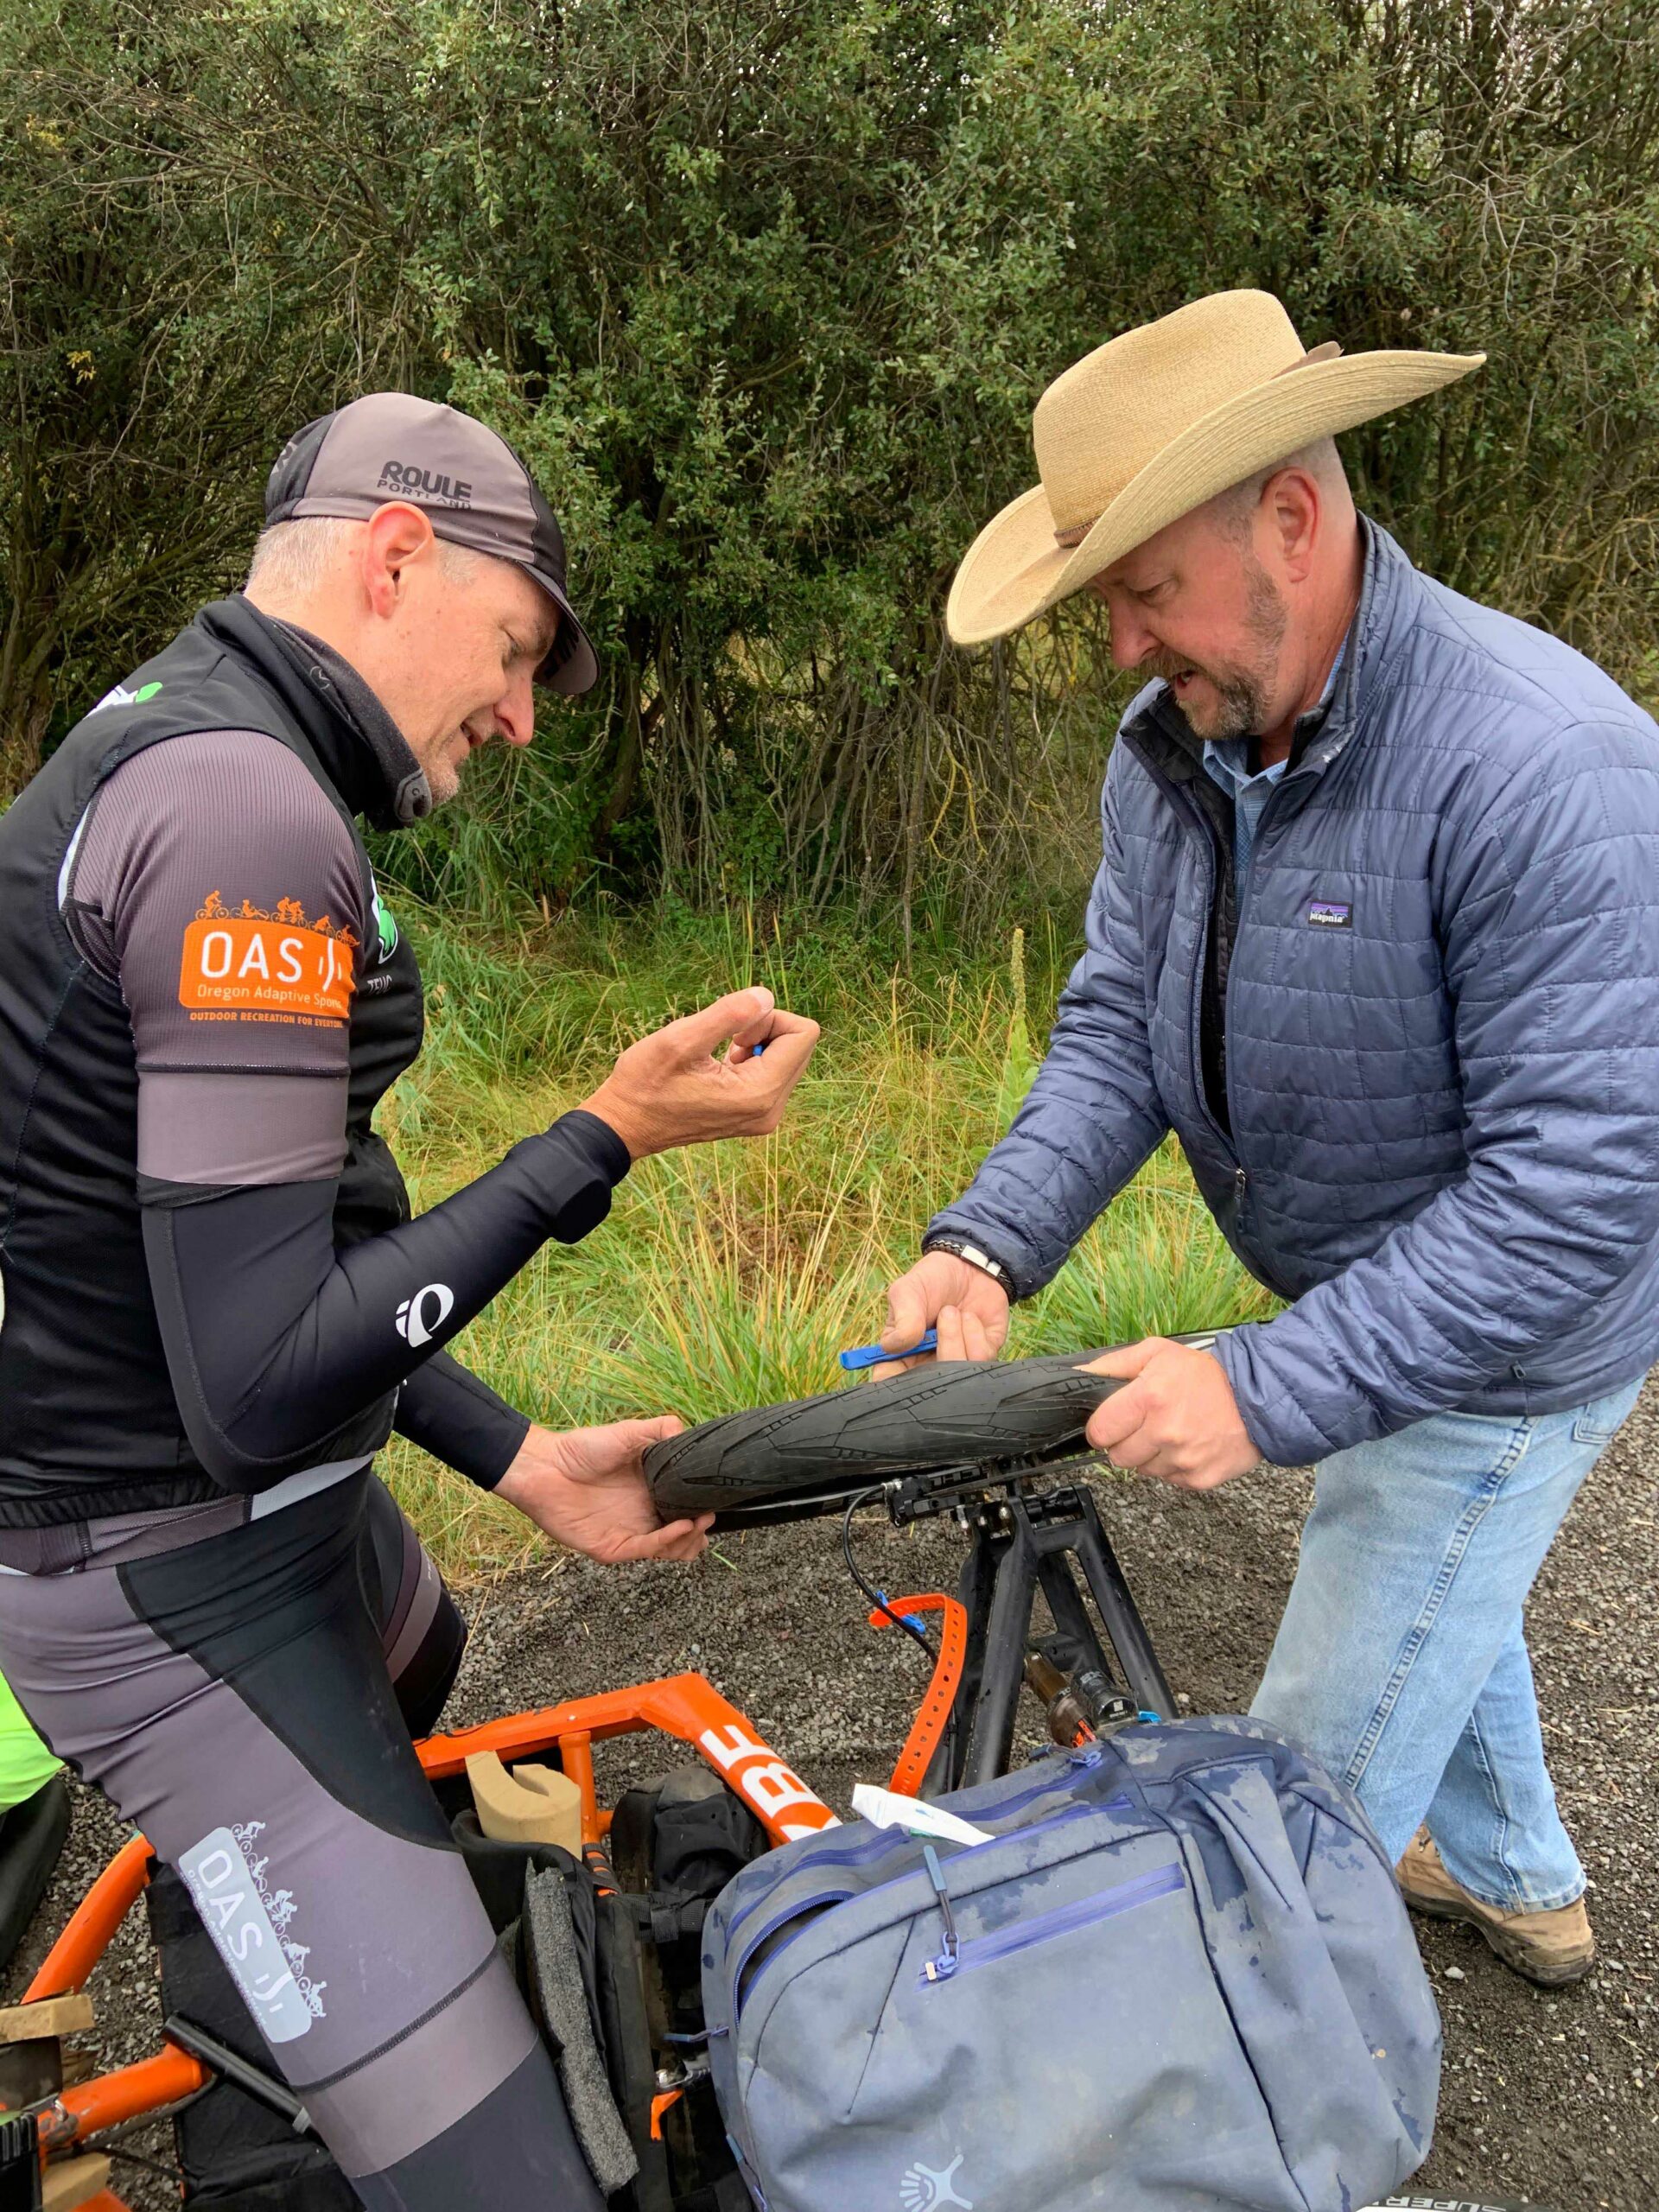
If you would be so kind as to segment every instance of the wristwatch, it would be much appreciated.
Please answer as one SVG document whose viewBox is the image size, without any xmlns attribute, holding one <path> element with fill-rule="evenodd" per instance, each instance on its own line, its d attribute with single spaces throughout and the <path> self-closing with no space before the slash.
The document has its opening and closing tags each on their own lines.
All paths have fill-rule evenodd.
<svg viewBox="0 0 1659 2212">
<path fill-rule="evenodd" d="M 924 1254 L 938 1251 L 946 1252 L 963 1259 L 972 1266 L 987 1274 L 1003 1288 L 1012 1304 L 1017 1294 L 1012 1274 L 1005 1266 L 978 1246 L 963 1239 L 943 1236 L 929 1239 L 922 1245 Z"/>
</svg>

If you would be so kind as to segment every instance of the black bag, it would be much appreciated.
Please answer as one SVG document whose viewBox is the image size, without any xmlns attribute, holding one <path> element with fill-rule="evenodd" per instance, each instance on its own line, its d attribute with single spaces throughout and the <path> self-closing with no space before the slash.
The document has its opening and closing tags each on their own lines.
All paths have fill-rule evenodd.
<svg viewBox="0 0 1659 2212">
<path fill-rule="evenodd" d="M 683 1766 L 624 1793 L 616 1807 L 607 1842 L 608 1855 L 626 1888 L 634 1891 L 660 1891 L 710 1901 L 735 1873 L 771 1847 L 758 1819 L 709 1767 L 697 1764 Z"/>
<path fill-rule="evenodd" d="M 457 1815 L 453 1830 L 497 1930 L 505 1935 L 523 1911 L 526 1877 L 558 1872 L 566 1885 L 592 2021 L 615 2107 L 639 2164 L 636 2176 L 608 2199 L 617 2212 L 720 2212 L 749 2206 L 711 2094 L 702 2076 L 701 1931 L 709 1904 L 736 1872 L 770 1847 L 760 1823 L 709 1769 L 693 1764 L 626 1791 L 617 1803 L 606 1848 L 582 1865 L 556 1847 L 497 1843 L 483 1837 L 470 1809 Z M 537 1974 L 521 1924 L 514 1952 L 516 1968 L 545 2036 L 548 2028 L 536 1994 Z M 690 2069 L 685 2094 L 652 2122 L 660 2074 Z"/>
<path fill-rule="evenodd" d="M 625 1792 L 616 1805 L 607 1845 L 617 1888 L 605 1904 L 608 1930 L 601 1945 L 607 1962 L 600 1989 L 601 2031 L 611 2059 L 613 2084 L 641 2160 L 630 2212 L 720 2212 L 726 2204 L 749 2207 L 710 2088 L 702 2075 L 702 1929 L 709 1905 L 737 1872 L 771 1847 L 760 1822 L 709 1767 L 691 1763 Z M 683 2094 L 661 2115 L 658 2140 L 651 2139 L 650 2120 L 658 2069 L 692 2072 Z"/>
</svg>

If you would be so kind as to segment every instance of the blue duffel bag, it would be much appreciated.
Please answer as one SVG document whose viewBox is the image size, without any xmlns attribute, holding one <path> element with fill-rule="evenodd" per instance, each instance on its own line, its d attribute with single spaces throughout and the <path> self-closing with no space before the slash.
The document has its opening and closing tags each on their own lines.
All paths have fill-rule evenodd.
<svg viewBox="0 0 1659 2212">
<path fill-rule="evenodd" d="M 1390 1868 L 1356 1799 L 1279 1736 L 1244 1719 L 1141 1726 L 939 1802 L 992 1836 L 970 1846 L 855 1824 L 799 1840 L 747 1866 L 715 1900 L 704 1929 L 703 1986 L 715 2087 L 752 2195 L 772 2212 L 1351 2212 L 1397 2187 L 1428 2155 L 1441 2051 L 1438 2014 Z"/>
</svg>

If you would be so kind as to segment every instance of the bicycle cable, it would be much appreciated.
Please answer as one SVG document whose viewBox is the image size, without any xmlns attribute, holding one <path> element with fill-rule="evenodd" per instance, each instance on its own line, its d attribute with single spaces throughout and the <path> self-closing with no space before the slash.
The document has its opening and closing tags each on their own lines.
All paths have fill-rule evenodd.
<svg viewBox="0 0 1659 2212">
<path fill-rule="evenodd" d="M 841 1536 L 842 1553 L 849 1573 L 874 1609 L 902 1630 L 924 1649 L 933 1666 L 938 1664 L 938 1655 L 932 1642 L 913 1618 L 899 1614 L 888 1603 L 885 1596 L 867 1580 L 855 1560 L 850 1540 L 853 1515 L 862 1503 L 880 1494 L 885 1485 L 878 1483 L 852 1496 L 842 1516 Z"/>
</svg>

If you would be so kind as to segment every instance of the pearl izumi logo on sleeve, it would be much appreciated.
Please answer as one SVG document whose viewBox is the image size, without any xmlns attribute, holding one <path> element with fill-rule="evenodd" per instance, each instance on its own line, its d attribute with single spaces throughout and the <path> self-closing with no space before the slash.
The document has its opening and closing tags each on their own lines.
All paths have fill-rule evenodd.
<svg viewBox="0 0 1659 2212">
<path fill-rule="evenodd" d="M 270 912 L 245 899 L 236 911 L 227 906 L 217 890 L 210 894 L 184 932 L 179 990 L 180 1001 L 194 1020 L 289 1021 L 307 1025 L 342 1023 L 349 1017 L 357 938 L 349 928 L 337 926 L 325 915 L 311 922 L 299 900 L 284 897 Z"/>
<path fill-rule="evenodd" d="M 88 712 L 96 713 L 111 708 L 146 703 L 163 690 L 163 683 L 153 680 L 131 691 L 118 683 L 99 699 Z"/>
<path fill-rule="evenodd" d="M 398 1332 L 413 1347 L 423 1346 L 445 1323 L 455 1303 L 453 1291 L 444 1283 L 430 1283 L 398 1305 L 394 1321 Z"/>
</svg>

